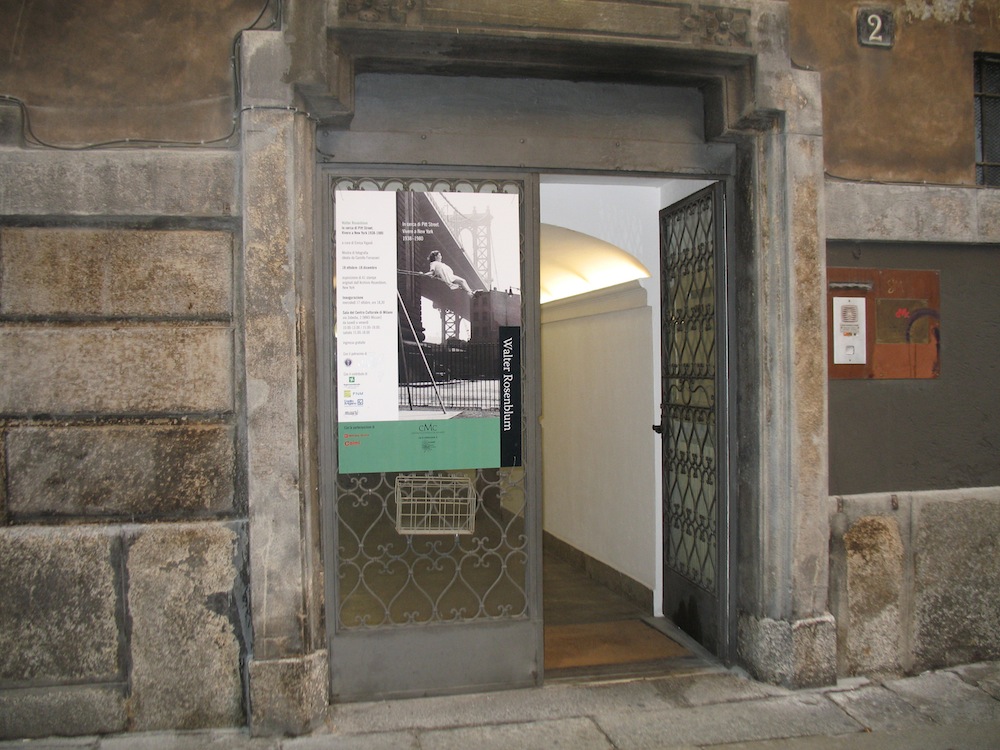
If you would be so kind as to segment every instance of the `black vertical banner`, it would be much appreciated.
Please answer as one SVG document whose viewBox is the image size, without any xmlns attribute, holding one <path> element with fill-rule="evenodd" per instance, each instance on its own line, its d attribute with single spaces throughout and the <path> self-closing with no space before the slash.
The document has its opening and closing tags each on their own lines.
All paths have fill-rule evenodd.
<svg viewBox="0 0 1000 750">
<path fill-rule="evenodd" d="M 521 399 L 521 355 L 520 326 L 500 326 L 499 331 L 500 383 L 500 467 L 522 466 L 521 425 L 522 404 Z"/>
</svg>

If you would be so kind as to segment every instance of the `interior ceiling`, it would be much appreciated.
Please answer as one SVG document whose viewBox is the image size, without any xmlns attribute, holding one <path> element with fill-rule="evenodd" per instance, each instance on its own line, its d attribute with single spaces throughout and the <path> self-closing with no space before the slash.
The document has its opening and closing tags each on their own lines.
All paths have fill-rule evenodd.
<svg viewBox="0 0 1000 750">
<path fill-rule="evenodd" d="M 540 302 L 544 303 L 573 296 L 650 276 L 649 271 L 639 260 L 621 248 L 593 236 L 563 227 L 542 223 L 540 229 Z"/>
<path fill-rule="evenodd" d="M 545 303 L 651 276 L 648 268 L 632 254 L 618 246 L 569 226 L 542 223 L 540 229 L 540 302 Z M 613 190 L 618 187 L 638 187 L 660 191 L 662 196 L 666 188 L 677 188 L 687 181 L 668 177 L 619 175 L 615 174 L 551 174 L 540 176 L 542 185 L 572 185 L 578 187 L 593 187 L 602 191 Z"/>
</svg>

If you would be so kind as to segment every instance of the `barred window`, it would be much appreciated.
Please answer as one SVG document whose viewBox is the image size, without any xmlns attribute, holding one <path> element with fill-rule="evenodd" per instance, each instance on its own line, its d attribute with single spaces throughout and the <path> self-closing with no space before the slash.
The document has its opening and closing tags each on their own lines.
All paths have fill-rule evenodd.
<svg viewBox="0 0 1000 750">
<path fill-rule="evenodd" d="M 977 184 L 993 186 L 1000 186 L 1000 55 L 977 54 L 975 58 L 975 108 L 977 153 L 976 162 Z"/>
</svg>

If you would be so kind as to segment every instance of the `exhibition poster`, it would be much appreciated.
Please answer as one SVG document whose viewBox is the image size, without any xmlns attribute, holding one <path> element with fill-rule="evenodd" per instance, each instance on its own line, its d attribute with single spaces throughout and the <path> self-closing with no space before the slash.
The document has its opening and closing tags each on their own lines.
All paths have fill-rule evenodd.
<svg viewBox="0 0 1000 750">
<path fill-rule="evenodd" d="M 446 470 L 521 465 L 521 328 L 520 251 L 521 221 L 518 195 L 506 193 L 359 191 L 335 192 L 336 316 L 338 459 L 340 473 Z"/>
</svg>

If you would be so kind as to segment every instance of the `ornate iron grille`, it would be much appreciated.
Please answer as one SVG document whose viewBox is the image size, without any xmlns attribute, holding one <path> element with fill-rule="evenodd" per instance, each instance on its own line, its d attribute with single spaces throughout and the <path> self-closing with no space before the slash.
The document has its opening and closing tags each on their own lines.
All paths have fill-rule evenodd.
<svg viewBox="0 0 1000 750">
<path fill-rule="evenodd" d="M 435 623 L 528 618 L 527 578 L 528 539 L 525 527 L 525 473 L 522 467 L 506 469 L 480 469 L 467 472 L 477 499 L 471 533 L 410 534 L 397 531 L 396 473 L 360 474 L 338 474 L 335 499 L 337 595 L 335 624 L 338 630 L 427 625 Z M 337 190 L 359 190 L 506 193 L 517 194 L 523 205 L 523 184 L 517 180 L 412 179 L 332 176 L 331 195 Z M 520 226 L 520 244 L 523 264 L 524 228 Z M 434 477 L 436 472 L 424 472 L 423 476 Z M 415 292 L 403 290 L 404 297 Z"/>
<path fill-rule="evenodd" d="M 667 241 L 666 261 L 662 265 L 662 285 L 668 291 L 662 328 L 664 361 L 663 374 L 667 389 L 663 430 L 663 449 L 666 468 L 666 521 L 665 556 L 670 568 L 710 593 L 716 591 L 718 555 L 716 387 L 717 358 L 715 321 L 716 287 L 714 204 L 711 194 L 666 217 L 663 228 Z"/>
<path fill-rule="evenodd" d="M 527 538 L 524 526 L 524 469 L 481 469 L 469 473 L 480 501 L 476 509 L 473 534 L 401 535 L 396 528 L 395 473 L 339 475 L 337 500 L 339 601 L 337 607 L 338 629 L 346 629 L 526 617 Z"/>
</svg>

